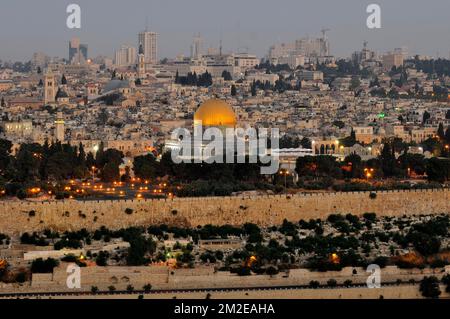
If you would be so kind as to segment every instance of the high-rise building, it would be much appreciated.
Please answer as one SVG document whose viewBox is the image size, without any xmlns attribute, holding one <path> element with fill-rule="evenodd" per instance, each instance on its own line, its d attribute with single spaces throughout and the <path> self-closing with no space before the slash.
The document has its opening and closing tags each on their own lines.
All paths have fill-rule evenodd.
<svg viewBox="0 0 450 319">
<path fill-rule="evenodd" d="M 139 33 L 138 38 L 138 43 L 143 45 L 143 49 L 145 61 L 146 63 L 155 64 L 157 63 L 157 36 L 158 36 L 156 32 L 155 32 L 144 31 Z"/>
<path fill-rule="evenodd" d="M 32 66 L 38 68 L 36 67 L 44 68 L 50 60 L 50 59 L 45 53 L 39 52 L 37 52 L 33 54 L 31 62 Z"/>
<path fill-rule="evenodd" d="M 363 49 L 360 51 L 355 51 L 352 55 L 352 61 L 357 64 L 363 63 L 367 61 L 371 61 L 376 59 L 377 57 L 375 52 L 367 48 L 368 41 L 364 41 L 363 45 Z"/>
<path fill-rule="evenodd" d="M 202 55 L 202 50 L 203 40 L 199 33 L 198 35 L 194 36 L 193 41 L 191 48 L 191 58 L 196 59 L 200 59 Z"/>
<path fill-rule="evenodd" d="M 402 55 L 404 60 L 406 60 L 408 57 L 408 48 L 403 46 L 404 47 L 396 48 L 394 49 L 394 53 L 396 54 L 400 54 Z"/>
<path fill-rule="evenodd" d="M 295 44 L 293 43 L 284 43 L 280 44 L 276 44 L 270 47 L 268 56 L 270 60 L 276 60 L 281 57 L 290 55 L 294 53 L 295 49 Z"/>
<path fill-rule="evenodd" d="M 270 47 L 269 50 L 268 58 L 270 62 L 275 64 L 279 63 L 278 59 L 283 58 L 294 56 L 302 56 L 311 60 L 311 58 L 315 58 L 316 62 L 325 61 L 329 60 L 330 56 L 330 44 L 328 39 L 325 35 L 326 29 L 321 31 L 325 34 L 320 38 L 309 38 L 309 37 L 298 39 L 295 42 L 289 43 L 276 44 Z"/>
<path fill-rule="evenodd" d="M 125 45 L 115 52 L 115 65 L 118 66 L 128 66 L 136 64 L 136 48 L 131 46 L 127 46 Z"/>
<path fill-rule="evenodd" d="M 327 39 L 321 38 L 303 38 L 295 41 L 295 49 L 296 53 L 305 56 L 309 57 L 314 56 L 329 56 L 329 43 Z"/>
<path fill-rule="evenodd" d="M 393 52 L 389 52 L 389 53 L 384 55 L 382 59 L 382 63 L 384 68 L 389 71 L 395 66 L 397 68 L 401 66 L 403 66 L 404 59 L 403 58 L 403 54 Z"/>
<path fill-rule="evenodd" d="M 88 48 L 87 44 L 80 44 L 80 39 L 75 37 L 70 40 L 69 45 L 69 62 L 73 64 L 81 64 L 88 60 Z"/>
</svg>

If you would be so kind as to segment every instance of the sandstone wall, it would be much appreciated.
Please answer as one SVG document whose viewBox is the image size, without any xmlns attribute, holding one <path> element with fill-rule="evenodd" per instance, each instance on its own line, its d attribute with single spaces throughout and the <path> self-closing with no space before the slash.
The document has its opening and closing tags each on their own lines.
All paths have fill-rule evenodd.
<svg viewBox="0 0 450 319">
<path fill-rule="evenodd" d="M 350 279 L 352 283 L 366 285 L 366 281 L 369 275 L 364 268 L 356 267 L 347 267 L 340 271 L 316 272 L 305 269 L 291 269 L 288 274 L 282 273 L 273 276 L 263 275 L 241 276 L 227 272 L 214 272 L 213 267 L 198 267 L 194 269 L 173 269 L 163 266 L 132 267 L 122 266 L 96 267 L 81 267 L 81 291 L 90 291 L 92 286 L 96 286 L 101 290 L 106 291 L 111 285 L 120 290 L 125 290 L 128 285 L 133 285 L 136 289 L 140 289 L 147 284 L 151 284 L 154 289 L 172 290 L 177 289 L 191 289 L 257 287 L 286 286 L 308 285 L 314 279 L 324 286 L 329 279 L 334 279 L 341 285 L 345 280 Z M 68 276 L 67 269 L 68 263 L 62 263 L 50 274 L 33 274 L 31 285 L 27 283 L 21 286 L 15 285 L 0 284 L 0 293 L 34 291 L 75 291 L 68 288 L 66 283 Z M 389 266 L 381 270 L 381 284 L 395 282 L 399 279 L 406 284 L 411 278 L 418 282 L 425 276 L 436 276 L 440 278 L 445 274 L 450 272 L 450 266 L 435 269 L 428 268 L 422 269 L 400 269 L 394 266 Z M 355 275 L 352 271 L 357 270 Z"/>
<path fill-rule="evenodd" d="M 281 195 L 241 197 L 180 198 L 156 200 L 128 200 L 80 201 L 70 200 L 50 202 L 8 201 L 0 202 L 0 232 L 12 235 L 24 232 L 36 231 L 48 228 L 61 231 L 85 228 L 92 231 L 103 225 L 111 229 L 115 229 L 123 227 L 164 223 L 174 225 L 195 227 L 199 225 L 211 224 L 220 225 L 227 224 L 240 225 L 249 221 L 263 226 L 279 224 L 285 219 L 296 222 L 302 219 L 325 218 L 332 213 L 350 213 L 360 215 L 366 212 L 374 212 L 379 215 L 398 216 L 405 215 L 450 213 L 450 189 L 434 190 L 388 191 L 377 192 L 376 198 L 370 198 L 370 192 L 330 193 L 300 194 L 287 196 Z M 126 213 L 127 208 L 133 209 L 131 214 Z"/>
</svg>

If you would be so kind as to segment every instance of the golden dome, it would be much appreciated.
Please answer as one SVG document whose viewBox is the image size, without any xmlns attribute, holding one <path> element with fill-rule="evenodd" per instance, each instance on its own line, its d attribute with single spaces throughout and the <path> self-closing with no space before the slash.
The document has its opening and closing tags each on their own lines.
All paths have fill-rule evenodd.
<svg viewBox="0 0 450 319">
<path fill-rule="evenodd" d="M 236 127 L 236 116 L 231 106 L 225 102 L 221 100 L 217 99 L 210 99 L 202 104 L 197 110 L 194 115 L 194 125 L 210 126 L 221 127 Z"/>
</svg>

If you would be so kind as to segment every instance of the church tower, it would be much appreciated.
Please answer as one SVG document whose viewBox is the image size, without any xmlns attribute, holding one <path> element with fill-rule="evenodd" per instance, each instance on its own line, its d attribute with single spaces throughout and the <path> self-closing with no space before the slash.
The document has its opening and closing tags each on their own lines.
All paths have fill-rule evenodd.
<svg viewBox="0 0 450 319">
<path fill-rule="evenodd" d="M 57 117 L 55 121 L 55 132 L 54 137 L 55 135 L 56 140 L 62 143 L 64 142 L 65 134 L 65 124 L 63 116 L 61 111 L 58 111 L 57 113 Z"/>
<path fill-rule="evenodd" d="M 48 70 L 45 75 L 44 84 L 44 104 L 46 105 L 55 103 L 56 91 L 57 91 L 56 87 L 57 87 L 54 74 L 49 70 Z"/>
<path fill-rule="evenodd" d="M 138 73 L 138 77 L 139 79 L 143 79 L 145 76 L 146 69 L 145 66 L 145 58 L 144 51 L 142 43 L 140 43 L 139 48 L 138 61 L 138 65 L 137 69 Z"/>
</svg>

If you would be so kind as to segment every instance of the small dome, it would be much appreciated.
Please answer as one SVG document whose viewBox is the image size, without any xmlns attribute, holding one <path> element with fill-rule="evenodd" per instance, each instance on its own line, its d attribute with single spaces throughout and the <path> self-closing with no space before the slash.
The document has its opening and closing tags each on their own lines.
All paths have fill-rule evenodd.
<svg viewBox="0 0 450 319">
<path fill-rule="evenodd" d="M 210 99 L 202 104 L 197 110 L 194 115 L 194 125 L 210 126 L 221 127 L 236 127 L 236 116 L 231 106 L 225 102 L 221 100 L 217 99 Z"/>
</svg>

